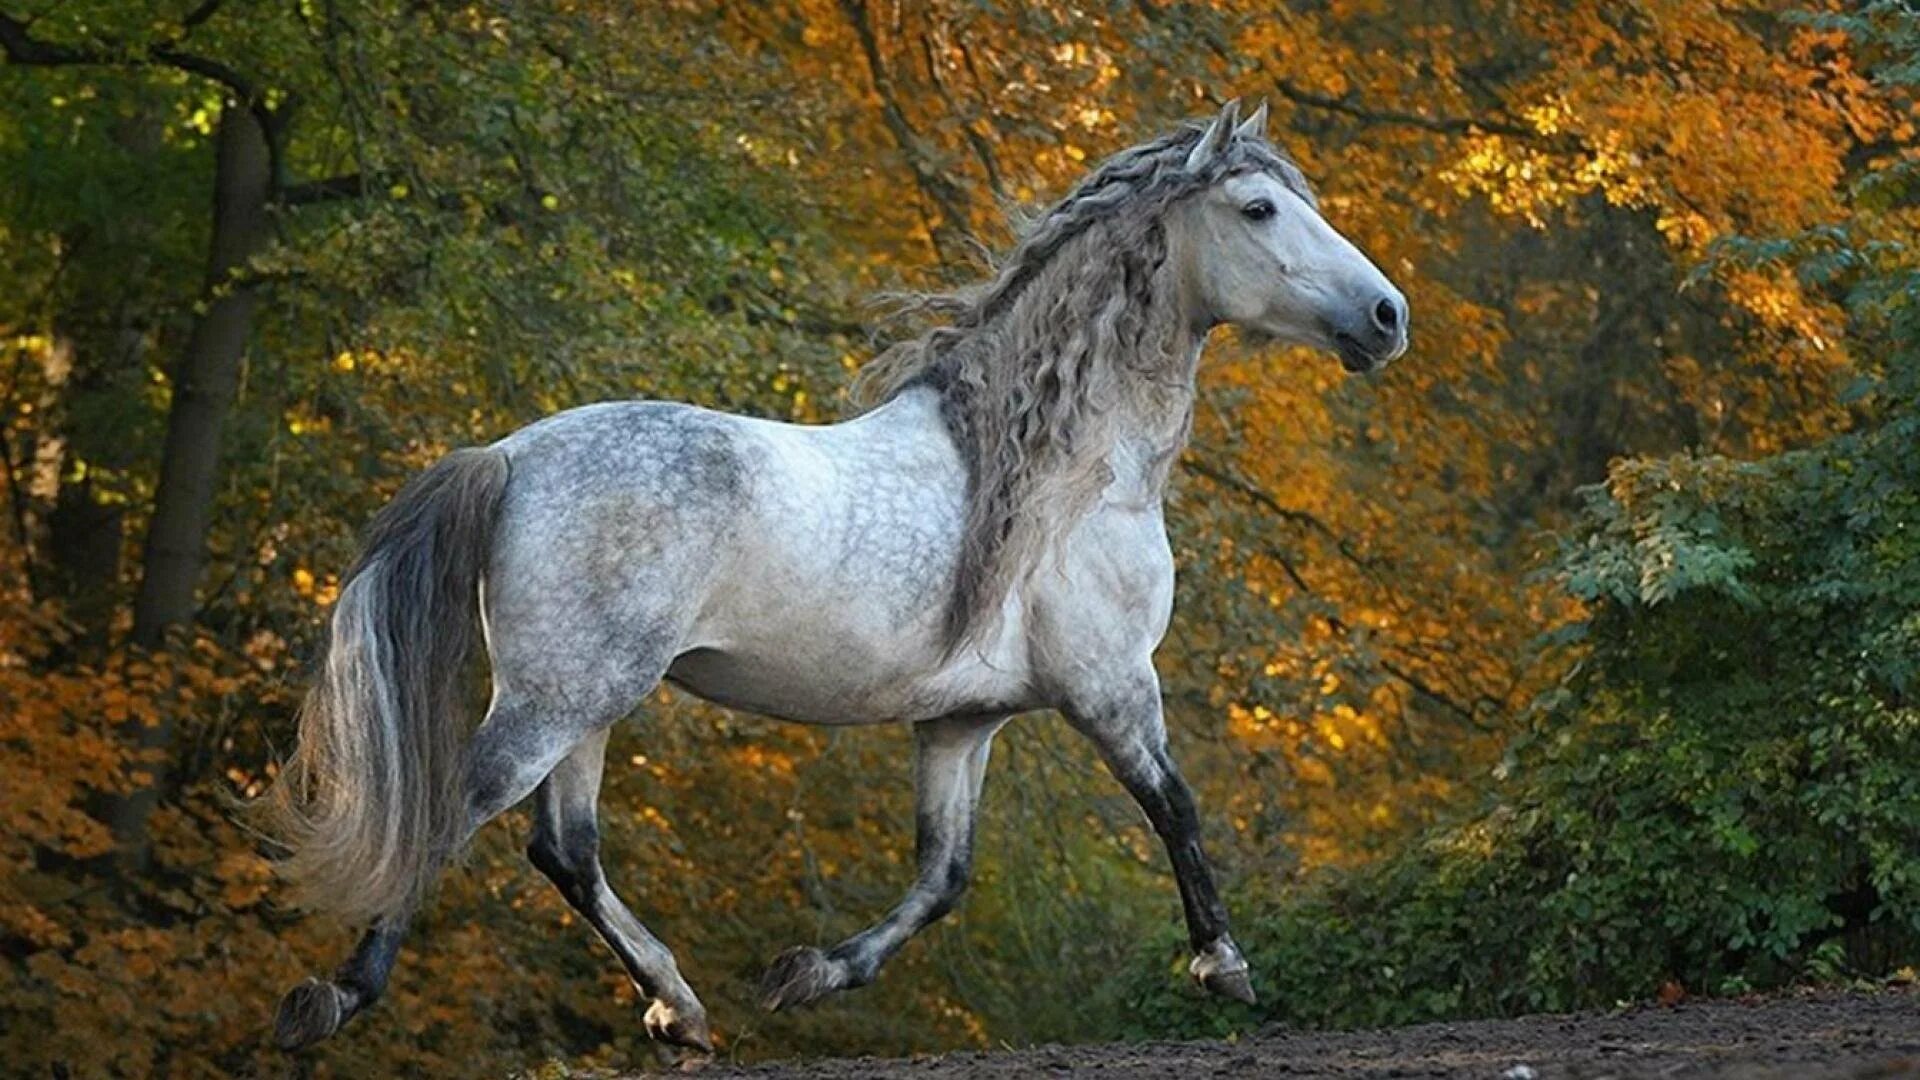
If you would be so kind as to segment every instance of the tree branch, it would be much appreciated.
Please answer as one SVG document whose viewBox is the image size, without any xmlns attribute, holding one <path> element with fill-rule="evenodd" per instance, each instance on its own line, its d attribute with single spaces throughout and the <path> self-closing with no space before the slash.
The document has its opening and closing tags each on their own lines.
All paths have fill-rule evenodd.
<svg viewBox="0 0 1920 1080">
<path fill-rule="evenodd" d="M 930 81 L 940 95 L 949 113 L 959 125 L 962 134 L 985 172 L 989 188 L 1003 204 L 1006 200 L 1006 192 L 992 147 L 973 125 L 972 119 L 965 114 L 948 89 L 947 83 L 940 71 L 940 62 L 935 54 L 932 36 L 924 32 L 919 36 Z"/>
<path fill-rule="evenodd" d="M 253 113 L 267 141 L 277 185 L 281 166 L 280 146 L 287 108 L 270 109 L 264 92 L 256 81 L 221 61 L 165 45 L 127 46 L 107 49 L 83 47 L 44 41 L 31 35 L 28 21 L 0 12 L 0 48 L 11 65 L 54 67 L 75 66 L 167 67 L 214 81 L 227 89 L 242 106 Z M 182 22 L 190 28 L 204 22 L 216 12 L 223 0 L 206 0 Z"/>
<path fill-rule="evenodd" d="M 1336 531 L 1318 516 L 1308 511 L 1285 506 L 1259 486 L 1221 466 L 1212 463 L 1196 454 L 1189 454 L 1184 462 L 1187 470 L 1224 487 L 1259 506 L 1270 514 L 1318 533 L 1333 543 L 1341 555 L 1358 566 L 1371 571 L 1374 567 L 1372 561 L 1354 551 Z"/>
<path fill-rule="evenodd" d="M 182 18 L 181 25 L 184 30 L 191 31 L 207 21 L 217 12 L 225 0 L 204 0 L 199 6 Z"/>
<path fill-rule="evenodd" d="M 1307 90 L 1277 76 L 1271 84 L 1278 93 L 1296 105 L 1341 114 L 1368 124 L 1407 126 L 1440 134 L 1459 135 L 1487 133 L 1539 141 L 1544 137 L 1535 130 L 1506 121 L 1430 116 L 1390 109 L 1379 109 L 1360 104 L 1351 92 L 1335 97 Z M 1198 34 L 1216 56 L 1231 63 L 1235 59 L 1226 42 L 1210 28 L 1198 27 Z M 1136 0 L 1136 5 L 1149 22 L 1159 22 L 1169 17 L 1169 12 L 1157 6 L 1150 0 Z"/>
<path fill-rule="evenodd" d="M 341 200 L 364 198 L 374 187 L 362 173 L 352 173 L 287 185 L 280 190 L 278 202 L 286 206 L 302 206 Z"/>
<path fill-rule="evenodd" d="M 209 79 L 227 87 L 242 104 L 261 113 L 263 126 L 267 126 L 270 114 L 266 113 L 264 95 L 254 81 L 221 62 L 168 47 L 154 47 L 145 54 L 154 62 Z"/>
<path fill-rule="evenodd" d="M 1359 103 L 1351 92 L 1336 98 L 1306 90 L 1283 79 L 1275 78 L 1272 85 L 1284 97 L 1298 105 L 1338 113 L 1370 124 L 1406 126 L 1441 134 L 1460 135 L 1489 133 L 1536 141 L 1542 138 L 1540 132 L 1503 121 L 1448 117 L 1434 117 L 1388 109 L 1377 109 Z"/>
<path fill-rule="evenodd" d="M 28 23 L 0 12 L 0 50 L 4 50 L 10 63 L 29 65 L 56 66 L 95 62 L 70 48 L 39 41 L 28 35 Z"/>
<path fill-rule="evenodd" d="M 28 22 L 0 12 L 0 50 L 4 51 L 10 63 L 26 66 L 167 66 L 224 84 L 243 104 L 264 106 L 263 94 L 252 80 L 222 62 L 162 45 L 127 48 L 123 53 L 43 41 L 30 35 Z M 218 5 L 218 0 L 212 0 L 193 13 L 204 21 Z"/>
<path fill-rule="evenodd" d="M 951 254 L 941 242 L 942 233 L 963 241 L 968 237 L 970 226 L 966 193 L 945 176 L 929 157 L 925 144 L 906 116 L 874 30 L 866 0 L 839 0 L 842 11 L 856 33 L 870 78 L 881 103 L 882 118 L 903 154 L 920 190 L 941 211 L 940 227 L 929 227 L 936 251 L 945 262 Z"/>
<path fill-rule="evenodd" d="M 1418 695 L 1427 699 L 1454 715 L 1464 723 L 1483 731 L 1493 730 L 1492 726 L 1481 720 L 1477 708 L 1465 704 L 1443 693 L 1409 672 L 1381 656 L 1377 662 L 1382 671 L 1406 685 Z"/>
<path fill-rule="evenodd" d="M 1371 568 L 1368 562 L 1348 548 L 1344 542 L 1325 522 L 1311 513 L 1283 506 L 1267 492 L 1243 478 L 1191 455 L 1186 463 L 1189 470 L 1222 486 L 1281 518 L 1301 524 L 1329 538 L 1347 559 L 1364 568 Z M 1377 656 L 1374 661 L 1381 671 L 1468 724 L 1483 730 L 1488 729 L 1475 706 L 1465 704 L 1436 688 L 1406 668 L 1383 656 Z M 1305 596 L 1320 598 L 1289 558 L 1270 545 L 1262 544 L 1259 552 L 1275 561 L 1292 584 Z M 1320 615 L 1335 634 L 1347 634 L 1352 628 L 1338 615 L 1326 610 Z"/>
</svg>

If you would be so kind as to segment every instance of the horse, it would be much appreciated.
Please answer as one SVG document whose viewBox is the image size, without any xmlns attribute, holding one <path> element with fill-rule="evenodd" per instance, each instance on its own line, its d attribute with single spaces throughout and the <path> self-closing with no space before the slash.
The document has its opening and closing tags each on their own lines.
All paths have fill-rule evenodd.
<svg viewBox="0 0 1920 1080">
<path fill-rule="evenodd" d="M 993 739 L 1014 714 L 1055 709 L 1088 740 L 1164 842 L 1182 900 L 1195 980 L 1210 993 L 1251 1003 L 1255 993 L 1201 844 L 1199 811 L 1168 747 L 1153 656 L 1171 619 L 1175 567 L 1162 515 L 1169 471 L 1188 439 L 1201 349 L 1217 325 L 1332 352 L 1355 375 L 1380 369 L 1408 348 L 1408 302 L 1377 266 L 1324 220 L 1303 171 L 1265 136 L 1265 104 L 1243 120 L 1235 101 L 1216 114 L 1111 156 L 1036 220 L 984 284 L 918 298 L 933 327 L 881 353 L 855 381 L 862 412 L 838 424 L 791 425 L 654 400 L 594 404 L 554 414 L 485 447 L 458 449 L 423 471 L 377 514 L 337 597 L 321 670 L 300 711 L 298 744 L 268 799 L 295 902 L 367 927 L 352 955 L 329 979 L 309 978 L 286 993 L 275 1017 L 275 1042 L 291 1052 L 326 1038 L 381 996 L 409 921 L 438 872 L 485 822 L 532 795 L 531 860 L 614 951 L 646 1002 L 643 1025 L 654 1040 L 712 1053 L 710 1021 L 672 955 L 611 890 L 599 859 L 596 805 L 610 730 L 664 681 L 723 707 L 814 725 L 905 723 L 913 730 L 917 878 L 881 920 L 830 948 L 798 947 L 778 955 L 762 979 L 760 1004 L 776 1011 L 871 983 L 888 957 L 953 906 L 967 886 L 976 809 Z M 484 720 L 468 735 L 460 672 L 484 645 L 493 689 Z"/>
</svg>

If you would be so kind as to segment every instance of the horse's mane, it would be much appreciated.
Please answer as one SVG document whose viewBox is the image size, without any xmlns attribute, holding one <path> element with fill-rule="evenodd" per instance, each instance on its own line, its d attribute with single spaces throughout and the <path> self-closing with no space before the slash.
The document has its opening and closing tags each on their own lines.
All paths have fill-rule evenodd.
<svg viewBox="0 0 1920 1080">
<path fill-rule="evenodd" d="M 1191 415 L 1191 355 L 1177 355 L 1181 327 L 1175 326 L 1164 219 L 1170 206 L 1238 171 L 1268 171 L 1310 200 L 1313 196 L 1297 166 L 1261 135 L 1240 134 L 1198 170 L 1185 165 L 1205 127 L 1188 125 L 1108 158 L 1053 207 L 1035 219 L 989 280 L 967 289 L 909 297 L 905 310 L 944 318 L 945 323 L 887 349 L 864 368 L 854 388 L 857 402 L 874 405 L 915 386 L 930 386 L 941 395 L 943 417 L 970 470 L 962 545 L 946 618 L 946 645 L 956 649 L 991 623 L 1008 591 L 1096 501 L 1113 476 L 1107 461 L 1121 419 L 1139 412 L 1124 406 L 1175 396 Z M 1186 423 L 1153 464 L 1163 477 L 1184 438 Z"/>
</svg>

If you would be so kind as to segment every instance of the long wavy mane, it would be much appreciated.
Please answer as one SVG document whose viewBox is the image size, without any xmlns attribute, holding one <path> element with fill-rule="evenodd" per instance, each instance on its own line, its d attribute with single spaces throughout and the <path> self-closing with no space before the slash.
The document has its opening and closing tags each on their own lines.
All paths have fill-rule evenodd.
<svg viewBox="0 0 1920 1080">
<path fill-rule="evenodd" d="M 1194 353 L 1181 346 L 1164 223 L 1168 208 L 1233 173 L 1268 171 L 1311 200 L 1310 189 L 1296 165 L 1262 137 L 1243 134 L 1200 170 L 1185 165 L 1205 126 L 1189 125 L 1110 157 L 1033 223 L 989 280 L 969 289 L 912 297 L 908 310 L 945 319 L 943 323 L 886 350 L 865 367 L 855 385 L 855 401 L 870 407 L 915 386 L 932 386 L 942 397 L 942 415 L 969 468 L 969 481 L 961 551 L 945 622 L 947 648 L 956 650 L 992 624 L 1008 592 L 1093 505 L 1113 477 L 1108 459 L 1125 418 L 1167 414 L 1173 400 L 1183 419 L 1151 463 L 1161 479 L 1184 442 L 1191 406 Z"/>
</svg>

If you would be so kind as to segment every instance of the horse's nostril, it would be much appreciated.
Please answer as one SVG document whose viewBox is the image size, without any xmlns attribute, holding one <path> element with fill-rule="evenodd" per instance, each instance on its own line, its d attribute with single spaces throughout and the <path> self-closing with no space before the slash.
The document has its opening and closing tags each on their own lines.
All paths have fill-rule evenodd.
<svg viewBox="0 0 1920 1080">
<path fill-rule="evenodd" d="M 1374 321 L 1381 330 L 1391 332 L 1396 330 L 1400 322 L 1400 311 L 1398 305 L 1390 298 L 1383 297 L 1376 304 L 1373 311 Z"/>
</svg>

